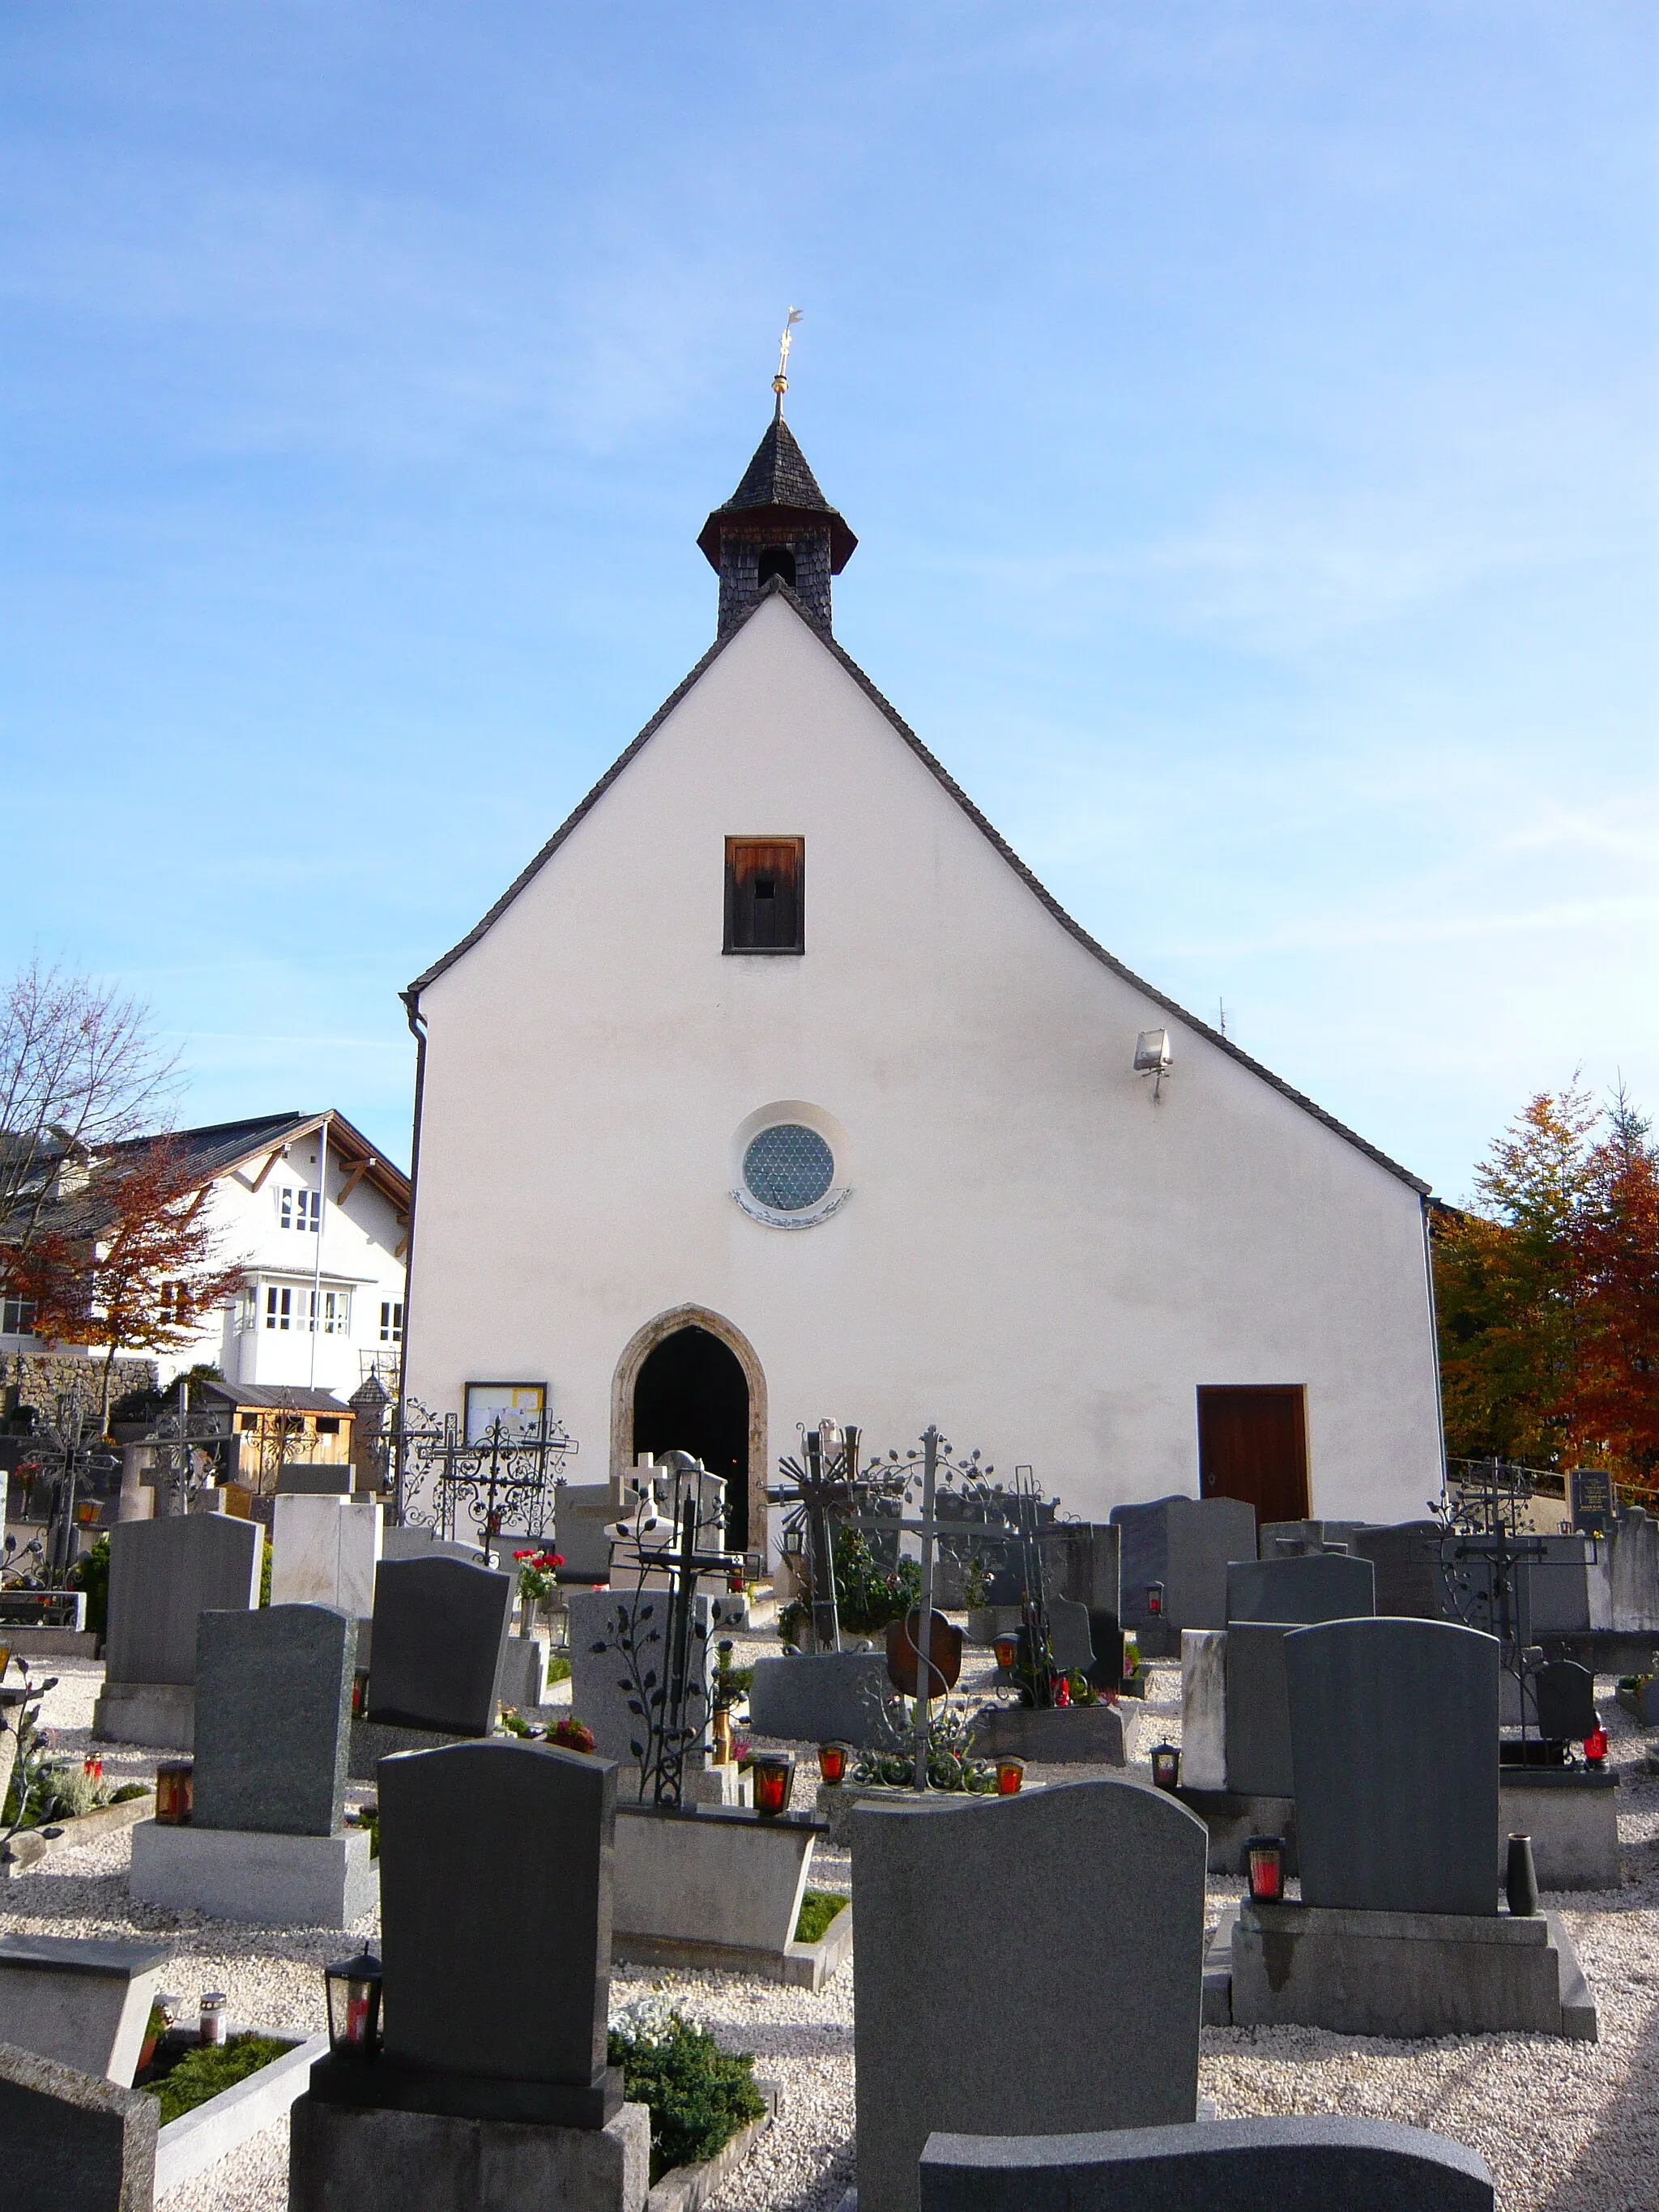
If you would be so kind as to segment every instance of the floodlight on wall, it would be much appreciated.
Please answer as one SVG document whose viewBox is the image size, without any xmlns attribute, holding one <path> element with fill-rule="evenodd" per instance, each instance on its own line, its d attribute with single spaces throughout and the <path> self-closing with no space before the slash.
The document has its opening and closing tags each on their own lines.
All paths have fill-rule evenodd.
<svg viewBox="0 0 1659 2212">
<path fill-rule="evenodd" d="M 1133 1062 L 1134 1071 L 1142 1077 L 1152 1075 L 1154 1079 L 1153 1101 L 1158 1103 L 1161 1098 L 1161 1086 L 1164 1077 L 1172 1068 L 1173 1058 L 1167 1029 L 1158 1029 L 1139 1033 Z"/>
</svg>

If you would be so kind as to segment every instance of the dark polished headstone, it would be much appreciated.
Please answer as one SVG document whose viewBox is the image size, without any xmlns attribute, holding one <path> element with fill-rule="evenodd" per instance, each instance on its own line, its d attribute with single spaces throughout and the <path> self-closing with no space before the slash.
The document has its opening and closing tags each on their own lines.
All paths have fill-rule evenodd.
<svg viewBox="0 0 1659 2212">
<path fill-rule="evenodd" d="M 1389 1618 L 1342 1620 L 1291 1631 L 1285 1643 L 1303 1900 L 1306 1905 L 1366 1910 L 1489 1915 L 1498 1911 L 1493 1840 L 1497 1832 L 1498 1778 L 1498 1644 L 1479 1632 L 1450 1624 Z"/>
<path fill-rule="evenodd" d="M 319 1836 L 341 1833 L 357 1637 L 357 1622 L 328 1607 L 305 1604 L 203 1614 L 199 1624 L 196 1688 L 192 1826 L 204 1828 Z"/>
<path fill-rule="evenodd" d="M 902 1807 L 859 1805 L 852 1815 L 859 2212 L 916 2212 L 919 2156 L 930 2132 L 945 2128 L 1022 2135 L 1191 2120 L 1196 2106 L 1206 1841 L 1204 1826 L 1169 1795 L 1127 1781 L 1082 1781 L 997 1801 L 938 1800 Z"/>
<path fill-rule="evenodd" d="M 1394 2123 L 1343 2117 L 1255 2118 L 1021 2139 L 980 2135 L 935 2135 L 924 2151 L 921 2172 L 921 2212 L 1303 2212 L 1318 2205 L 1336 2212 L 1493 2212 L 1494 2190 L 1490 2172 L 1478 2154 L 1450 2139 Z"/>
<path fill-rule="evenodd" d="M 198 1618 L 204 1610 L 251 1609 L 258 1604 L 264 1531 L 256 1522 L 224 1515 L 202 1514 L 119 1522 L 111 1528 L 106 1678 L 110 1683 L 191 1684 L 194 1679 Z"/>
<path fill-rule="evenodd" d="M 1436 1522 L 1427 1521 L 1358 1528 L 1350 1544 L 1353 1554 L 1371 1560 L 1376 1571 L 1376 1611 L 1382 1616 L 1445 1620 L 1449 1609 L 1440 1557 L 1443 1532 Z"/>
<path fill-rule="evenodd" d="M 1538 1731 L 1544 1739 L 1557 1741 L 1581 1741 L 1589 1736 L 1597 1724 L 1594 1676 L 1589 1669 L 1573 1662 L 1558 1661 L 1547 1663 L 1532 1677 Z"/>
<path fill-rule="evenodd" d="M 1225 1773 L 1228 1790 L 1237 1796 L 1291 1798 L 1295 1795 L 1284 1643 L 1293 1627 L 1273 1622 L 1235 1622 L 1226 1632 L 1224 1656 L 1225 1699 L 1224 1709 Z"/>
<path fill-rule="evenodd" d="M 543 1746 L 496 1740 L 386 1758 L 378 1771 L 384 2046 L 389 2102 L 409 2102 L 426 2080 L 449 2083 L 448 2102 L 415 2102 L 414 2109 L 454 2110 L 470 2087 L 489 2117 L 490 2083 L 521 2093 L 499 2117 L 557 2118 L 560 2092 L 574 2102 L 565 2124 L 603 2124 L 617 2106 L 582 2122 L 574 2105 L 605 2091 L 613 1891 L 617 1768 L 610 1762 Z M 488 1932 L 502 1924 L 514 1929 L 513 1945 L 504 1949 Z"/>
<path fill-rule="evenodd" d="M 483 1737 L 493 1728 L 515 1589 L 513 1576 L 454 1559 L 438 1557 L 381 1561 L 376 1577 L 368 1719 Z"/>
<path fill-rule="evenodd" d="M 1114 1507 L 1109 1518 L 1121 1536 L 1121 1623 L 1127 1632 L 1143 1638 L 1149 1650 L 1168 1641 L 1177 1650 L 1182 1629 L 1218 1629 L 1225 1626 L 1226 1570 L 1230 1562 L 1258 1556 L 1255 1510 L 1247 1504 L 1224 1497 L 1199 1499 L 1176 1495 L 1146 1504 Z M 1162 1613 L 1152 1614 L 1147 1594 L 1155 1584 L 1162 1587 Z"/>
<path fill-rule="evenodd" d="M 1227 1622 L 1274 1622 L 1299 1626 L 1376 1614 L 1376 1569 L 1369 1559 L 1334 1553 L 1230 1562 L 1226 1572 Z"/>
</svg>

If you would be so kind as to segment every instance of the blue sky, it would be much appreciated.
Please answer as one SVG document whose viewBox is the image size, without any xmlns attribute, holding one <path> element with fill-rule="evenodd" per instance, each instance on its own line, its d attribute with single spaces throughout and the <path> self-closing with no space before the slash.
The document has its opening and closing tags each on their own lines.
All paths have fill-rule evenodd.
<svg viewBox="0 0 1659 2212">
<path fill-rule="evenodd" d="M 467 929 L 708 643 L 715 590 L 692 540 L 761 434 L 782 309 L 801 304 L 789 414 L 822 483 L 862 539 L 837 592 L 837 635 L 1059 896 L 1111 950 L 1284 1075 L 1449 1194 L 1528 1092 L 1583 1074 L 1658 1109 L 1655 114 L 1659 15 L 1647 4 L 1166 4 L 704 7 L 451 1 L 58 4 L 0 22 L 7 884 L 0 961 L 58 956 L 140 990 L 186 1057 L 191 1120 L 331 1103 L 404 1157 L 412 1057 L 396 991 Z"/>
</svg>

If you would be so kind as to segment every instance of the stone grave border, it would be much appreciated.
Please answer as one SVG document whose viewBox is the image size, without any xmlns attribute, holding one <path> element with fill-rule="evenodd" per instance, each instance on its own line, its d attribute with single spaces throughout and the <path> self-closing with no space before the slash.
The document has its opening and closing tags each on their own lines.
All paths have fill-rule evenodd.
<svg viewBox="0 0 1659 2212">
<path fill-rule="evenodd" d="M 283 2055 L 158 2130 L 154 2193 L 156 2200 L 204 2172 L 284 2114 L 308 2087 L 310 2065 L 329 2049 L 326 2032 L 295 2042 Z M 248 2032 L 239 2027 L 232 2033 Z"/>
<path fill-rule="evenodd" d="M 645 2212 L 700 2212 L 736 2170 L 744 2163 L 778 2113 L 782 2095 L 780 2083 L 757 2079 L 755 2085 L 768 2108 L 762 2117 L 743 2127 L 709 2160 L 667 2170 L 649 2190 Z"/>
<path fill-rule="evenodd" d="M 50 1856 L 103 1834 L 131 1826 L 155 1814 L 154 1790 L 149 1790 L 144 1796 L 98 1808 L 88 1814 L 48 1824 L 46 1828 L 24 1829 L 15 1833 L 0 1850 L 0 1880 L 17 1877 L 32 1871 Z"/>
</svg>

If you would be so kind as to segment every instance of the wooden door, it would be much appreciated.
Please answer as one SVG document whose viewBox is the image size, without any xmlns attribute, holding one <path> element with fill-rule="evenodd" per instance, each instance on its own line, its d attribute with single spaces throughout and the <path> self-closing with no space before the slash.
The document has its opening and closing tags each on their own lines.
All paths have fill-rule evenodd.
<svg viewBox="0 0 1659 2212">
<path fill-rule="evenodd" d="M 1310 1504 L 1304 1385 L 1263 1385 L 1256 1386 L 1200 1386 L 1197 1393 L 1200 1494 L 1243 1499 L 1255 1509 L 1258 1524 L 1308 1519 Z"/>
</svg>

